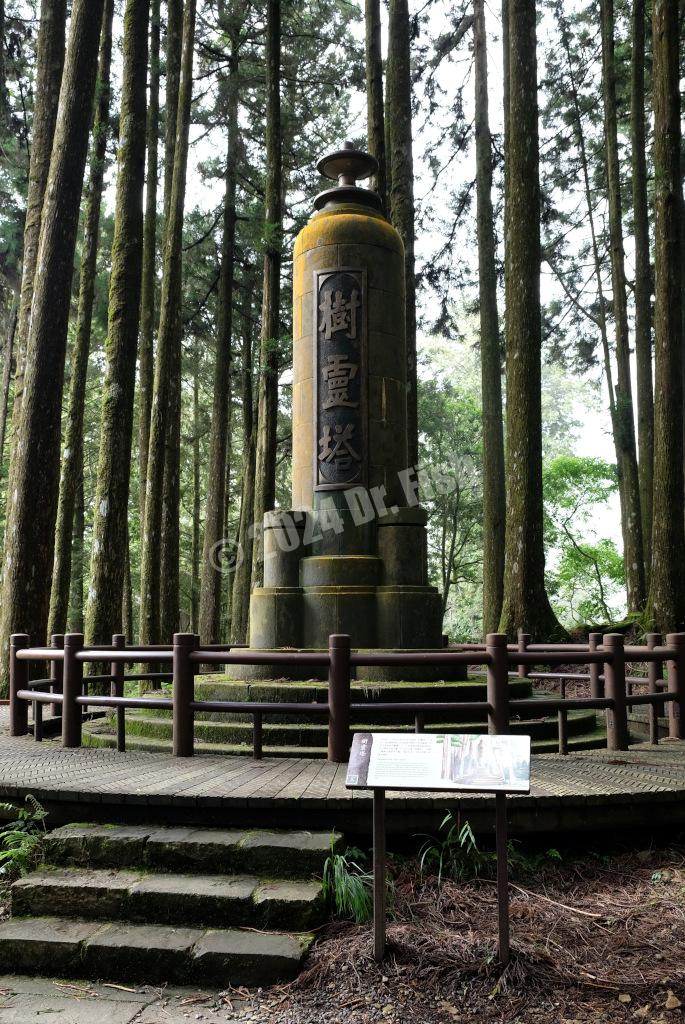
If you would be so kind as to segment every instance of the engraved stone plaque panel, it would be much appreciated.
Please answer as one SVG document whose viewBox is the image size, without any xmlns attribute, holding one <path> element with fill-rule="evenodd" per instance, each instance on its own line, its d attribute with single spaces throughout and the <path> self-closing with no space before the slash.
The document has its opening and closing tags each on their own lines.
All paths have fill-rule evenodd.
<svg viewBox="0 0 685 1024">
<path fill-rule="evenodd" d="M 314 272 L 313 315 L 315 350 L 315 391 L 314 402 L 315 432 L 314 477 L 315 490 L 338 490 L 366 484 L 368 459 L 366 338 L 367 332 L 366 276 L 363 269 L 335 268 Z"/>
</svg>

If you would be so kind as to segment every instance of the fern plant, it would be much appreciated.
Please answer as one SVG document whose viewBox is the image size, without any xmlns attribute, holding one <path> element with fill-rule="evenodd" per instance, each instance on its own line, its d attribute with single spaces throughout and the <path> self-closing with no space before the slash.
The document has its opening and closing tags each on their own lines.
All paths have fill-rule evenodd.
<svg viewBox="0 0 685 1024">
<path fill-rule="evenodd" d="M 352 918 L 358 925 L 368 922 L 373 914 L 373 876 L 362 865 L 366 860 L 366 856 L 359 848 L 348 847 L 343 854 L 335 852 L 332 841 L 330 854 L 324 863 L 322 888 L 324 897 L 333 908 L 337 916 L 344 918 Z"/>
<path fill-rule="evenodd" d="M 46 830 L 45 823 L 47 812 L 33 795 L 28 794 L 25 799 L 27 808 L 8 803 L 0 803 L 0 812 L 17 815 L 15 820 L 8 822 L 0 831 L 0 873 L 25 875 L 37 859 L 39 847 Z"/>
</svg>

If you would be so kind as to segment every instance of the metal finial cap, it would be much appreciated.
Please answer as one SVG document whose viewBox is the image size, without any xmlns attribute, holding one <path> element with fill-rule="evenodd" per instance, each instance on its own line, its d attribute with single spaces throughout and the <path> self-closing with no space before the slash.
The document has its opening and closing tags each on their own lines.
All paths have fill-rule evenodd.
<svg viewBox="0 0 685 1024">
<path fill-rule="evenodd" d="M 361 150 L 356 149 L 351 141 L 345 141 L 342 149 L 326 154 L 317 164 L 317 168 L 322 175 L 337 182 L 337 186 L 321 192 L 314 200 L 315 209 L 320 210 L 329 204 L 353 203 L 381 210 L 381 200 L 377 193 L 357 186 L 356 182 L 367 178 L 378 172 L 378 163 L 375 157 Z"/>
<path fill-rule="evenodd" d="M 351 141 L 345 141 L 341 149 L 325 155 L 317 164 L 317 168 L 322 175 L 332 180 L 337 180 L 341 187 L 354 186 L 357 181 L 366 179 L 378 171 L 378 163 L 375 157 L 361 150 L 356 149 Z"/>
</svg>

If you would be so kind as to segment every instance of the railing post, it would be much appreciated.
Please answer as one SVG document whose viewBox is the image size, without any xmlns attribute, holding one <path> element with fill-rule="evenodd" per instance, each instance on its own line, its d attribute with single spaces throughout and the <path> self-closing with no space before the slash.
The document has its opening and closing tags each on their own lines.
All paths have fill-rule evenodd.
<svg viewBox="0 0 685 1024">
<path fill-rule="evenodd" d="M 125 662 L 111 662 L 111 674 L 113 678 L 110 684 L 110 690 L 111 696 L 124 697 L 124 686 Z M 115 709 L 116 715 L 117 752 L 125 752 L 126 746 L 125 721 L 125 707 L 118 707 Z M 113 634 L 112 639 L 112 646 L 116 649 L 126 649 L 126 636 L 121 634 Z"/>
<path fill-rule="evenodd" d="M 676 648 L 676 657 L 668 662 L 668 692 L 675 695 L 675 699 L 669 702 L 669 739 L 685 739 L 685 633 L 667 634 L 666 641 L 667 646 Z"/>
<path fill-rule="evenodd" d="M 650 743 L 657 745 L 659 741 L 659 717 L 664 715 L 665 711 L 663 702 L 656 702 L 648 706 L 648 712 L 650 735 Z M 663 679 L 663 666 L 661 662 L 651 661 L 647 663 L 648 689 L 649 694 L 656 694 L 660 692 L 659 681 Z M 646 639 L 648 648 L 652 650 L 661 644 L 661 635 L 657 633 L 648 633 Z"/>
<path fill-rule="evenodd" d="M 518 636 L 518 648 L 519 652 L 525 652 L 531 640 L 531 634 L 519 631 Z M 527 678 L 529 673 L 529 667 L 526 665 L 518 665 L 518 674 L 520 678 Z"/>
<path fill-rule="evenodd" d="M 590 696 L 594 699 L 598 699 L 604 697 L 604 685 L 600 678 L 601 672 L 600 664 L 596 663 L 589 666 L 590 687 Z M 589 651 L 596 652 L 602 641 L 602 634 L 595 632 L 589 634 L 588 641 Z"/>
<path fill-rule="evenodd" d="M 612 701 L 612 706 L 606 710 L 607 732 L 607 749 L 612 750 L 627 750 L 629 743 L 626 696 L 624 638 L 622 634 L 605 634 L 603 638 L 603 647 L 608 657 L 604 664 L 605 690 L 606 697 Z"/>
<path fill-rule="evenodd" d="M 84 634 L 66 634 L 64 641 L 63 684 L 62 729 L 62 747 L 81 747 L 82 731 L 82 706 L 76 703 L 76 698 L 82 695 L 83 687 L 83 663 L 76 660 L 76 655 L 84 646 Z"/>
<path fill-rule="evenodd" d="M 263 756 L 263 716 L 261 711 L 255 711 L 253 714 L 253 758 L 256 760 L 261 760 Z"/>
<path fill-rule="evenodd" d="M 328 687 L 329 723 L 328 734 L 328 760 L 332 762 L 343 763 L 348 761 L 351 742 L 350 729 L 350 636 L 345 634 L 331 634 L 329 638 L 329 664 Z"/>
<path fill-rule="evenodd" d="M 51 661 L 51 666 L 50 677 L 52 681 L 51 690 L 54 693 L 61 693 L 63 686 L 63 665 L 62 661 Z M 51 646 L 56 649 L 63 650 L 64 646 L 64 634 L 53 634 L 51 637 Z M 61 717 L 62 713 L 62 707 L 60 703 L 55 703 L 51 705 L 51 712 L 54 717 Z"/>
<path fill-rule="evenodd" d="M 28 702 L 18 699 L 16 695 L 19 690 L 27 689 L 29 664 L 27 661 L 20 661 L 17 657 L 17 651 L 30 647 L 30 637 L 26 634 L 12 634 L 10 641 L 10 736 L 22 736 L 28 734 Z"/>
<path fill-rule="evenodd" d="M 558 753 L 565 756 L 568 752 L 568 744 L 567 711 L 563 706 L 558 709 Z M 566 699 L 566 679 L 560 679 L 560 697 L 562 701 Z"/>
<path fill-rule="evenodd" d="M 490 706 L 488 728 L 489 734 L 507 733 L 509 728 L 508 668 L 509 662 L 506 634 L 494 633 L 486 635 L 486 653 L 491 657 L 487 667 L 487 700 Z"/>
<path fill-rule="evenodd" d="M 190 633 L 175 633 L 173 639 L 173 748 L 173 756 L 190 757 L 194 752 L 194 714 L 190 706 L 194 696 L 194 668 L 188 656 L 196 649 L 196 636 Z"/>
</svg>

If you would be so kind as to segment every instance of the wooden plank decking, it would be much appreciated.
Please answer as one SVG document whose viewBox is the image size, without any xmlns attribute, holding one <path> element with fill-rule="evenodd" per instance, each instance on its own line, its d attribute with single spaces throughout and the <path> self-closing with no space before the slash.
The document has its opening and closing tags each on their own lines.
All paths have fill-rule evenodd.
<svg viewBox="0 0 685 1024">
<path fill-rule="evenodd" d="M 371 794 L 345 789 L 346 766 L 302 758 L 253 760 L 249 757 L 206 755 L 183 759 L 160 753 L 134 752 L 123 754 L 100 748 L 63 749 L 55 743 L 36 743 L 28 737 L 14 739 L 0 735 L 0 798 L 19 799 L 31 792 L 61 820 L 123 820 L 327 828 L 366 833 L 371 827 Z M 619 753 L 597 750 L 565 755 L 533 756 L 531 796 L 514 796 L 509 801 L 510 826 L 514 832 L 589 830 L 612 828 L 673 826 L 685 824 L 685 741 L 671 741 L 656 746 L 640 745 Z M 468 793 L 455 800 L 444 794 L 388 793 L 389 830 L 410 832 L 436 826 L 447 808 L 458 808 L 476 829 L 490 831 L 495 801 L 489 796 Z"/>
</svg>

